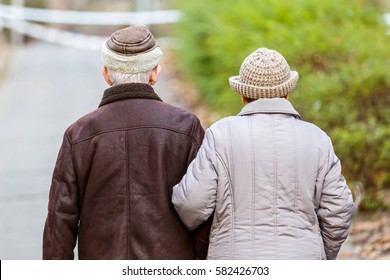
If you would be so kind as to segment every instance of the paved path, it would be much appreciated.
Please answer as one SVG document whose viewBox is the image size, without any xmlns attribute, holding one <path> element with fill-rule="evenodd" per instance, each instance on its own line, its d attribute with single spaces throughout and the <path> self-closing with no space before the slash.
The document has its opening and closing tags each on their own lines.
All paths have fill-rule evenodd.
<svg viewBox="0 0 390 280">
<path fill-rule="evenodd" d="M 10 50 L 5 58 L 1 53 L 0 58 L 9 65 L 6 77 L 0 80 L 0 259 L 41 259 L 42 232 L 47 212 L 47 201 L 52 172 L 64 131 L 69 125 L 83 115 L 95 109 L 100 101 L 103 92 L 106 87 L 101 74 L 100 52 L 70 49 L 42 43 L 37 43 Z M 170 103 L 175 103 L 174 98 L 162 89 L 169 83 L 163 75 L 156 86 L 156 90 L 164 100 Z"/>
</svg>

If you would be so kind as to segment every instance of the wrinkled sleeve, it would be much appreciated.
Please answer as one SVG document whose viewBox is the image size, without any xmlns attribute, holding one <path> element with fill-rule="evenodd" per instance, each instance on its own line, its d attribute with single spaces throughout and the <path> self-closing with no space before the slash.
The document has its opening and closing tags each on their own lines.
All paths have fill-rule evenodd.
<svg viewBox="0 0 390 280">
<path fill-rule="evenodd" d="M 65 133 L 63 140 L 57 159 L 53 174 L 51 187 L 49 195 L 48 212 L 44 228 L 43 239 L 43 259 L 74 259 L 74 249 L 77 237 L 79 216 L 78 207 L 78 201 L 77 182 L 73 164 L 72 162 L 71 147 L 69 140 Z"/>
<path fill-rule="evenodd" d="M 200 225 L 194 230 L 192 231 L 192 235 L 194 246 L 194 251 L 195 259 L 202 260 L 206 259 L 207 258 L 209 242 L 210 231 L 213 220 L 213 216 L 211 215 L 208 219 Z"/>
<path fill-rule="evenodd" d="M 329 138 L 329 147 L 326 159 L 321 168 L 319 178 L 323 178 L 322 194 L 317 214 L 318 216 L 327 258 L 332 260 L 336 259 L 339 251 L 343 243 L 346 239 L 348 235 L 348 231 L 351 225 L 354 212 L 356 208 L 352 196 L 351 192 L 344 178 L 341 173 L 341 164 L 334 152 L 332 144 Z"/>
<path fill-rule="evenodd" d="M 191 232 L 192 240 L 193 240 L 194 252 L 195 259 L 202 260 L 207 258 L 209 242 L 210 231 L 212 223 L 213 217 L 211 216 L 208 220 L 199 225 L 196 229 Z M 203 127 L 202 127 L 198 118 L 195 118 L 192 135 L 193 144 L 188 156 L 188 161 L 187 166 L 194 160 L 201 145 L 205 133 Z"/>
<path fill-rule="evenodd" d="M 172 201 L 179 216 L 188 229 L 192 230 L 196 228 L 210 217 L 214 210 L 215 204 L 217 184 L 216 161 L 216 152 L 214 148 L 214 139 L 211 130 L 208 129 L 200 149 L 196 157 L 189 166 L 185 175 L 179 184 L 178 184 L 173 188 Z"/>
</svg>

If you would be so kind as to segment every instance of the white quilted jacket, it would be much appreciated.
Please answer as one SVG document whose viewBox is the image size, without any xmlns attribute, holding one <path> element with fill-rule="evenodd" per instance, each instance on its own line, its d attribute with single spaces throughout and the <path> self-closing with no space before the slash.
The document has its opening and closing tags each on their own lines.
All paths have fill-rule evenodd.
<svg viewBox="0 0 390 280">
<path fill-rule="evenodd" d="M 193 229 L 213 214 L 214 218 L 210 236 L 208 259 L 336 259 L 341 246 L 347 237 L 355 207 L 351 193 L 341 172 L 341 164 L 334 152 L 330 138 L 315 125 L 302 121 L 290 102 L 282 97 L 274 99 L 260 99 L 245 106 L 238 116 L 233 116 L 220 120 L 207 129 L 205 138 L 196 158 L 188 168 L 187 173 L 179 184 L 174 187 L 172 200 L 177 211 L 182 220 L 189 229 Z"/>
</svg>

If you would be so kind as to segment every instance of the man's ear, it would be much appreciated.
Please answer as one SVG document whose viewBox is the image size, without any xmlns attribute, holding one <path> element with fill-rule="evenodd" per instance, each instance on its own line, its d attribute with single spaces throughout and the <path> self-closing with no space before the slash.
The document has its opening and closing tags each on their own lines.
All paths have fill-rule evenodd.
<svg viewBox="0 0 390 280">
<path fill-rule="evenodd" d="M 103 76 L 108 85 L 112 86 L 112 82 L 109 75 L 108 70 L 106 66 L 103 66 L 102 71 Z"/>
<path fill-rule="evenodd" d="M 159 77 L 161 70 L 161 64 L 160 66 L 159 64 L 155 66 L 152 71 L 151 74 L 149 81 L 150 86 L 151 85 L 154 85 L 157 81 Z"/>
</svg>

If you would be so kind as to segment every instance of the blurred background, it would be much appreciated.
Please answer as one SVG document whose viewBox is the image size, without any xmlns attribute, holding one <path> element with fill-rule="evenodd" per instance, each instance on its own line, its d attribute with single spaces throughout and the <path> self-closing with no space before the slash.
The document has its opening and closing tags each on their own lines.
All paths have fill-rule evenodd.
<svg viewBox="0 0 390 280">
<path fill-rule="evenodd" d="M 298 85 L 290 100 L 304 119 L 314 123 L 331 136 L 337 154 L 341 160 L 344 174 L 359 206 L 348 238 L 338 259 L 390 259 L 390 0 L 319 1 L 305 0 L 245 0 L 239 1 L 119 0 L 105 1 L 101 0 L 2 0 L 0 4 L 0 259 L 41 259 L 42 233 L 47 211 L 48 195 L 53 168 L 65 129 L 81 116 L 97 108 L 106 86 L 101 75 L 100 47 L 106 37 L 116 30 L 138 22 L 149 26 L 164 51 L 162 76 L 155 89 L 164 101 L 197 113 L 205 129 L 217 119 L 238 113 L 241 108 L 240 97 L 230 89 L 228 82 L 230 76 L 237 75 L 243 59 L 257 48 L 265 47 L 279 51 L 300 75 Z"/>
</svg>

